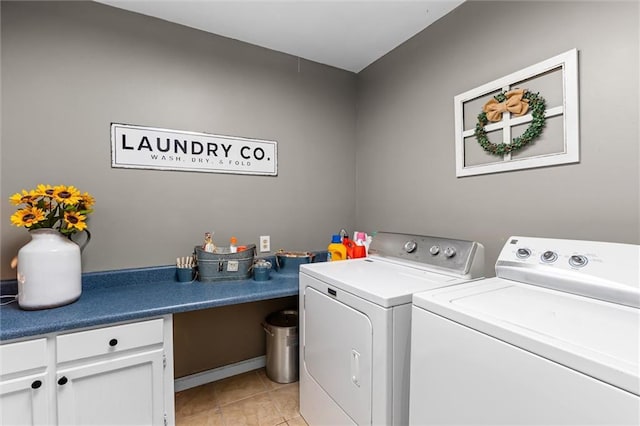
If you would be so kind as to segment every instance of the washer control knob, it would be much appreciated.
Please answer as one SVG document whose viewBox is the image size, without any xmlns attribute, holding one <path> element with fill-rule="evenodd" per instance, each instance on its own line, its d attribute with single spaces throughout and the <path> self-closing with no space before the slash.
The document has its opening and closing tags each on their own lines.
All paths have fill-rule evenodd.
<svg viewBox="0 0 640 426">
<path fill-rule="evenodd" d="M 580 255 L 574 255 L 569 258 L 569 264 L 574 267 L 579 268 L 583 267 L 584 266 L 588 263 L 588 259 L 584 256 Z"/>
<path fill-rule="evenodd" d="M 429 250 L 430 254 L 435 256 L 436 255 L 440 252 L 440 247 L 437 245 L 433 245 Z"/>
<path fill-rule="evenodd" d="M 404 246 L 404 250 L 408 253 L 412 253 L 413 252 L 417 249 L 417 245 L 416 241 L 410 240 L 411 241 L 407 241 Z"/>
<path fill-rule="evenodd" d="M 524 259 L 528 258 L 531 254 L 531 250 L 527 248 L 518 248 L 516 252 L 516 256 L 519 258 Z"/>
<path fill-rule="evenodd" d="M 541 256 L 541 260 L 546 263 L 551 263 L 555 262 L 556 259 L 557 261 L 557 255 L 555 252 L 551 251 L 545 251 Z"/>
<path fill-rule="evenodd" d="M 445 257 L 450 258 L 454 257 L 456 255 L 456 251 L 455 248 L 449 247 L 447 247 L 444 251 L 444 253 Z"/>
</svg>

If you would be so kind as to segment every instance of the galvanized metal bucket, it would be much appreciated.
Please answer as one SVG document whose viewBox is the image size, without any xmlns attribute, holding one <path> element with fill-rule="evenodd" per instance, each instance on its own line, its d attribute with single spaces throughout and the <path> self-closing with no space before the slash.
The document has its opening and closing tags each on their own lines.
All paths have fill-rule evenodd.
<svg viewBox="0 0 640 426">
<path fill-rule="evenodd" d="M 314 254 L 309 252 L 294 252 L 281 250 L 276 253 L 276 260 L 277 268 L 279 272 L 292 272 L 296 273 L 299 272 L 299 265 L 313 262 Z"/>
<path fill-rule="evenodd" d="M 269 379 L 279 383 L 289 383 L 297 381 L 299 376 L 299 352 L 298 329 L 298 310 L 285 310 L 269 314 L 266 319 L 266 323 L 262 323 L 266 336 L 266 373 Z"/>
<path fill-rule="evenodd" d="M 230 253 L 228 248 L 217 248 L 223 252 L 210 253 L 205 251 L 197 245 L 194 249 L 197 258 L 198 276 L 198 280 L 202 282 L 207 282 L 250 279 L 251 273 L 250 269 L 253 263 L 256 248 L 254 244 L 247 245 L 247 249 L 236 253 Z"/>
</svg>

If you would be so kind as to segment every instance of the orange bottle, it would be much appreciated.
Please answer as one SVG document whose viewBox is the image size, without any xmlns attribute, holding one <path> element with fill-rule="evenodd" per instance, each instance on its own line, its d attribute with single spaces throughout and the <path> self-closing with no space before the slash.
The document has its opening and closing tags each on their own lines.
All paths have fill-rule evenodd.
<svg viewBox="0 0 640 426">
<path fill-rule="evenodd" d="M 343 239 L 343 245 L 346 247 L 347 259 L 351 259 L 355 258 L 354 253 L 355 248 L 356 246 L 355 242 L 351 240 L 346 236 Z"/>
</svg>

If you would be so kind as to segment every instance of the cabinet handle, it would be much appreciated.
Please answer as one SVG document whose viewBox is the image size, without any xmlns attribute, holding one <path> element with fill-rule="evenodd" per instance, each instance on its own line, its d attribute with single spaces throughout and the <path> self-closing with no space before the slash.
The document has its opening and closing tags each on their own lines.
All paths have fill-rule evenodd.
<svg viewBox="0 0 640 426">
<path fill-rule="evenodd" d="M 67 376 L 62 376 L 58 381 L 57 383 L 60 385 L 65 385 L 68 381 L 69 380 L 65 377 Z"/>
<path fill-rule="evenodd" d="M 31 388 L 33 389 L 37 389 L 41 387 L 42 385 L 42 381 L 38 380 L 36 380 L 31 384 Z"/>
<path fill-rule="evenodd" d="M 118 340 L 114 338 L 109 341 L 109 345 L 112 347 L 116 346 L 118 344 Z"/>
</svg>

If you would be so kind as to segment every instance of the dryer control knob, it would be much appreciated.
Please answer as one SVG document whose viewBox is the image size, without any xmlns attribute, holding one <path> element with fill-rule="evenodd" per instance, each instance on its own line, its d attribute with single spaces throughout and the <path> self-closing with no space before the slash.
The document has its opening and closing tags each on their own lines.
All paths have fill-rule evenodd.
<svg viewBox="0 0 640 426">
<path fill-rule="evenodd" d="M 407 241 L 404 246 L 404 250 L 408 253 L 412 253 L 413 252 L 417 249 L 417 245 L 416 241 L 410 240 L 411 241 Z"/>
<path fill-rule="evenodd" d="M 519 258 L 524 259 L 528 258 L 531 254 L 531 250 L 527 248 L 519 248 L 516 252 L 516 256 Z"/>
<path fill-rule="evenodd" d="M 454 257 L 456 255 L 456 251 L 455 249 L 451 247 L 447 247 L 444 251 L 444 253 L 445 257 L 450 258 Z"/>
<path fill-rule="evenodd" d="M 437 255 L 440 251 L 440 247 L 436 245 L 433 245 L 429 250 L 430 254 L 433 255 Z"/>
</svg>

